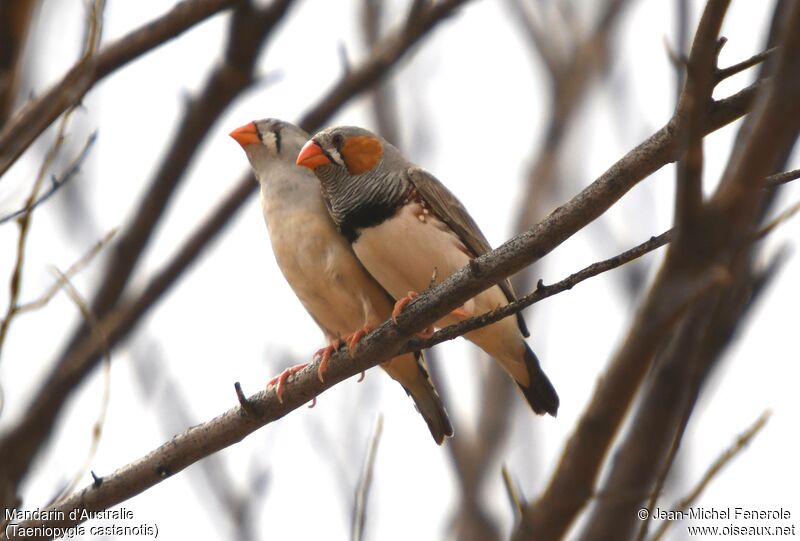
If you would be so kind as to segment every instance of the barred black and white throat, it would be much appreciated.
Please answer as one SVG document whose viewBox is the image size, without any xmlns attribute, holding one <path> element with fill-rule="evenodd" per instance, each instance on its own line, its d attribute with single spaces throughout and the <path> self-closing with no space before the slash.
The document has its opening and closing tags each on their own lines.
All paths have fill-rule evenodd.
<svg viewBox="0 0 800 541">
<path fill-rule="evenodd" d="M 330 163 L 316 168 L 315 173 L 320 182 L 329 211 L 340 232 L 352 243 L 357 239 L 363 229 L 375 226 L 394 216 L 405 201 L 413 187 L 406 177 L 396 173 L 413 166 L 401 154 L 399 150 L 379 136 L 358 127 L 344 126 L 323 130 L 312 138 L 321 148 Z M 380 156 L 372 167 L 360 173 L 353 173 L 352 163 L 349 167 L 346 144 L 349 139 L 368 137 L 380 144 Z"/>
</svg>

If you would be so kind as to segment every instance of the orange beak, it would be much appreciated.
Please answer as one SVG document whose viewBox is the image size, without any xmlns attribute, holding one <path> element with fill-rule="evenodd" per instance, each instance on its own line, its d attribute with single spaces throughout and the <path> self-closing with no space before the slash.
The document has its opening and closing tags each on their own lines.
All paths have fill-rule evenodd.
<svg viewBox="0 0 800 541">
<path fill-rule="evenodd" d="M 331 163 L 331 162 L 317 143 L 310 139 L 302 148 L 295 163 L 300 166 L 306 167 L 313 171 L 318 167 Z"/>
<path fill-rule="evenodd" d="M 229 136 L 239 143 L 242 148 L 252 144 L 256 144 L 260 143 L 257 129 L 254 122 L 250 122 L 230 132 Z"/>
</svg>

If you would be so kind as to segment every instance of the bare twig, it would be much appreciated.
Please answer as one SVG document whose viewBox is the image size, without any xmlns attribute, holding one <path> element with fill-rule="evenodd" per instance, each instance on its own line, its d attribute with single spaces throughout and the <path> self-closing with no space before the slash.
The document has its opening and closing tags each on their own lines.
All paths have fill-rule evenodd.
<svg viewBox="0 0 800 541">
<path fill-rule="evenodd" d="M 72 284 L 68 275 L 54 268 L 53 271 L 57 277 L 59 286 L 63 288 L 73 302 L 77 306 L 90 328 L 96 339 L 103 349 L 103 388 L 98 416 L 92 428 L 91 442 L 85 460 L 70 482 L 54 500 L 58 501 L 74 491 L 81 481 L 89 468 L 98 448 L 109 405 L 111 374 L 111 359 L 108 343 L 86 301 Z"/>
<path fill-rule="evenodd" d="M 585 524 L 583 539 L 603 539 L 610 535 L 626 537 L 637 527 L 635 512 L 655 482 L 671 465 L 675 449 L 681 438 L 704 381 L 730 339 L 748 305 L 746 301 L 753 282 L 750 271 L 751 243 L 745 242 L 762 212 L 765 195 L 761 179 L 781 167 L 800 132 L 800 108 L 793 97 L 800 89 L 800 37 L 790 30 L 800 23 L 800 7 L 791 3 L 792 9 L 782 20 L 782 44 L 776 57 L 773 77 L 755 110 L 743 125 L 737 147 L 732 153 L 723 179 L 711 200 L 702 206 L 696 245 L 705 249 L 682 252 L 680 244 L 673 245 L 646 302 L 680 288 L 683 282 L 715 268 L 724 268 L 731 282 L 695 304 L 673 328 L 678 331 L 653 342 L 653 347 L 666 352 L 658 365 L 659 377 L 654 378 L 621 444 L 603 485 L 603 493 L 628 495 L 623 498 L 603 499 L 593 507 Z M 615 409 L 614 423 L 620 423 L 633 395 L 639 384 L 635 381 L 607 403 L 595 404 L 590 416 L 602 416 L 608 423 L 608 409 Z M 638 317 L 627 340 L 641 340 Z M 639 359 L 640 366 L 649 367 L 652 353 Z M 600 386 L 607 387 L 613 379 L 609 377 Z M 595 438 L 599 432 L 596 426 L 591 428 Z M 630 372 L 621 377 L 630 381 Z M 678 415 L 664 415 L 672 410 Z"/>
<path fill-rule="evenodd" d="M 256 538 L 253 531 L 252 513 L 258 506 L 263 495 L 265 471 L 247 475 L 248 483 L 243 487 L 234 480 L 222 455 L 212 455 L 199 463 L 188 476 L 190 480 L 202 479 L 207 497 L 203 498 L 203 503 L 219 517 L 228 519 L 229 524 L 235 528 L 234 537 L 240 541 L 250 541 Z M 187 398 L 167 369 L 168 364 L 161 356 L 157 344 L 149 344 L 143 348 L 134 348 L 132 361 L 135 380 L 145 396 L 149 398 L 164 437 L 169 438 L 197 421 L 191 413 Z M 221 535 L 229 530 L 223 519 L 214 522 Z M 242 414 L 247 415 L 250 409 L 246 398 L 242 391 L 241 398 L 247 406 L 242 405 Z M 243 464 L 239 460 L 237 466 L 241 472 Z M 237 396 L 242 386 L 237 385 Z"/>
<path fill-rule="evenodd" d="M 375 120 L 377 131 L 387 140 L 396 146 L 402 147 L 400 139 L 400 132 L 397 120 L 397 109 L 393 86 L 387 81 L 377 83 L 371 93 L 371 102 L 372 114 Z M 383 0 L 362 0 L 361 23 L 365 43 L 369 50 L 373 49 L 380 40 L 381 30 L 381 22 L 383 18 Z M 414 20 L 420 18 L 421 12 L 414 10 L 410 17 Z"/>
<path fill-rule="evenodd" d="M 51 185 L 45 192 L 37 197 L 30 205 L 17 210 L 0 217 L 0 225 L 20 216 L 35 209 L 51 197 L 62 187 L 78 174 L 83 163 L 86 159 L 97 137 L 96 131 L 89 136 L 83 148 L 67 170 L 63 173 L 60 178 L 51 177 Z"/>
<path fill-rule="evenodd" d="M 487 325 L 519 312 L 529 306 L 559 293 L 572 289 L 575 285 L 600 274 L 617 268 L 669 243 L 673 237 L 673 230 L 669 230 L 631 249 L 611 258 L 592 264 L 551 285 L 538 284 L 536 290 L 504 306 L 481 315 L 469 318 L 435 332 L 430 338 L 412 340 L 409 344 L 410 350 L 426 349 L 442 342 L 453 339 L 473 330 Z"/>
<path fill-rule="evenodd" d="M 770 188 L 778 186 L 792 181 L 800 178 L 800 169 L 793 170 L 775 174 L 768 176 L 765 180 L 765 188 Z"/>
<path fill-rule="evenodd" d="M 383 415 L 379 413 L 375 426 L 373 434 L 370 440 L 366 456 L 364 462 L 360 481 L 357 488 L 354 503 L 352 533 L 351 537 L 352 541 L 361 541 L 364 536 L 364 527 L 366 523 L 369 494 L 373 477 L 377 450 L 383 430 Z"/>
<path fill-rule="evenodd" d="M 501 474 L 508 497 L 516 518 L 521 518 L 526 502 L 519 489 L 513 479 L 505 464 L 503 464 L 501 468 Z"/>
<path fill-rule="evenodd" d="M 693 504 L 711 482 L 733 458 L 743 451 L 768 422 L 771 412 L 765 411 L 748 429 L 737 437 L 736 441 L 717 458 L 708 468 L 701 479 L 689 493 L 669 509 L 677 511 L 685 510 Z M 650 538 L 650 541 L 659 541 L 667 532 L 674 522 L 665 519 Z"/>
<path fill-rule="evenodd" d="M 711 0 L 707 4 L 698 26 L 686 67 L 688 74 L 677 107 L 679 119 L 682 158 L 678 161 L 676 184 L 675 211 L 675 226 L 677 230 L 677 243 L 697 249 L 702 248 L 692 244 L 698 237 L 694 234 L 697 229 L 702 205 L 703 136 L 701 127 L 703 122 L 701 116 L 706 110 L 705 104 L 711 101 L 714 87 L 716 83 L 714 76 L 718 54 L 717 39 L 730 0 Z"/>
<path fill-rule="evenodd" d="M 409 18 L 387 33 L 370 55 L 367 60 L 338 82 L 315 107 L 303 115 L 299 125 L 308 131 L 312 128 L 321 126 L 336 110 L 355 96 L 381 79 L 388 69 L 400 60 L 417 41 L 469 0 L 441 0 L 420 10 L 412 10 Z"/>
<path fill-rule="evenodd" d="M 107 246 L 115 234 L 117 230 L 116 228 L 108 232 L 103 238 L 99 240 L 84 254 L 67 269 L 63 274 L 66 278 L 70 280 L 78 273 L 85 268 L 104 247 Z M 39 309 L 47 305 L 52 298 L 63 288 L 58 280 L 39 297 L 34 300 L 19 305 L 16 311 L 19 314 Z"/>
<path fill-rule="evenodd" d="M 748 69 L 762 63 L 776 52 L 777 47 L 771 47 L 743 61 L 729 67 L 716 70 L 715 78 L 717 83 Z"/>
<path fill-rule="evenodd" d="M 689 18 L 689 4 L 688 0 L 676 0 L 675 35 L 675 50 L 667 46 L 668 53 L 674 64 L 681 66 L 676 70 L 676 103 L 680 99 L 685 79 L 685 62 L 679 62 L 678 59 L 686 59 L 690 25 Z"/>
<path fill-rule="evenodd" d="M 555 40 L 563 36 L 564 32 L 545 33 L 540 25 L 531 20 L 530 12 L 517 0 L 513 0 L 510 5 L 518 12 L 514 20 L 520 22 L 531 43 L 532 49 L 548 68 L 549 82 L 549 115 L 543 131 L 543 143 L 536 151 L 526 175 L 521 205 L 515 223 L 515 231 L 519 232 L 529 229 L 542 218 L 551 201 L 557 201 L 558 179 L 562 178 L 560 164 L 564 144 L 576 119 L 576 115 L 594 83 L 607 68 L 612 45 L 613 31 L 630 0 L 604 0 L 597 19 L 590 32 L 582 32 L 572 23 L 574 16 L 562 12 L 569 47 L 560 46 Z M 520 290 L 528 290 L 533 281 L 533 269 L 527 269 L 514 278 L 513 286 Z"/>
<path fill-rule="evenodd" d="M 21 76 L 24 47 L 31 25 L 37 2 L 30 0 L 9 0 L 0 3 L 0 127 L 3 126 L 11 113 L 18 95 Z"/>
<path fill-rule="evenodd" d="M 554 39 L 548 39 L 548 34 L 544 31 L 543 26 L 539 21 L 535 21 L 527 3 L 520 0 L 507 0 L 508 5 L 516 21 L 520 24 L 524 34 L 530 45 L 530 50 L 536 53 L 546 68 L 552 80 L 556 79 L 564 68 L 565 61 L 563 52 L 559 51 Z"/>
<path fill-rule="evenodd" d="M 11 276 L 10 287 L 9 304 L 5 316 L 0 324 L 0 359 L 2 356 L 2 350 L 5 339 L 12 320 L 18 311 L 18 301 L 21 283 L 25 248 L 33 210 L 36 205 L 43 181 L 51 165 L 60 151 L 65 139 L 65 134 L 71 115 L 75 109 L 75 105 L 68 107 L 59 124 L 54 143 L 46 154 L 23 210 L 18 218 L 19 232 L 17 247 L 16 260 Z M 94 0 L 87 16 L 87 30 L 81 62 L 86 61 L 92 58 L 99 44 L 102 25 L 103 12 L 105 4 L 104 0 Z"/>
<path fill-rule="evenodd" d="M 755 233 L 754 238 L 757 239 L 762 239 L 768 235 L 776 228 L 784 223 L 800 211 L 800 202 L 797 202 L 782 212 L 772 220 L 763 226 L 760 230 Z"/>
</svg>

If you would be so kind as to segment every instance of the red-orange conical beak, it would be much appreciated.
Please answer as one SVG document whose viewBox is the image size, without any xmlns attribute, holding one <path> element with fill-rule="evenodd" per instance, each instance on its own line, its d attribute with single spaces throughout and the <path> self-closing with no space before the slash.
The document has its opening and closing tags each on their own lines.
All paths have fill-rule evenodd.
<svg viewBox="0 0 800 541">
<path fill-rule="evenodd" d="M 248 145 L 261 143 L 260 142 L 257 129 L 254 122 L 250 122 L 238 128 L 237 128 L 229 133 L 229 136 L 235 140 L 244 148 Z"/>
<path fill-rule="evenodd" d="M 331 162 L 317 143 L 310 139 L 302 148 L 297 158 L 296 163 L 297 165 L 309 168 L 313 171 L 318 167 L 323 165 L 330 164 Z"/>
</svg>

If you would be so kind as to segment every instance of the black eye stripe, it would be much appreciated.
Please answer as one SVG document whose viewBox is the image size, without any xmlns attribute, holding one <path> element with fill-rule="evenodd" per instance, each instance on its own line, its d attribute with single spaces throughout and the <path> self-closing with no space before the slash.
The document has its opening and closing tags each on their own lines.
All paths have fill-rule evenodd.
<svg viewBox="0 0 800 541">
<path fill-rule="evenodd" d="M 279 154 L 281 151 L 281 145 L 282 139 L 280 129 L 277 125 L 273 131 L 273 132 L 275 136 L 275 140 L 276 150 Z"/>
<path fill-rule="evenodd" d="M 312 141 L 320 148 L 322 152 L 330 162 L 332 164 L 338 165 L 338 163 L 327 150 L 326 150 L 324 145 L 319 142 L 316 138 L 312 138 Z"/>
</svg>

